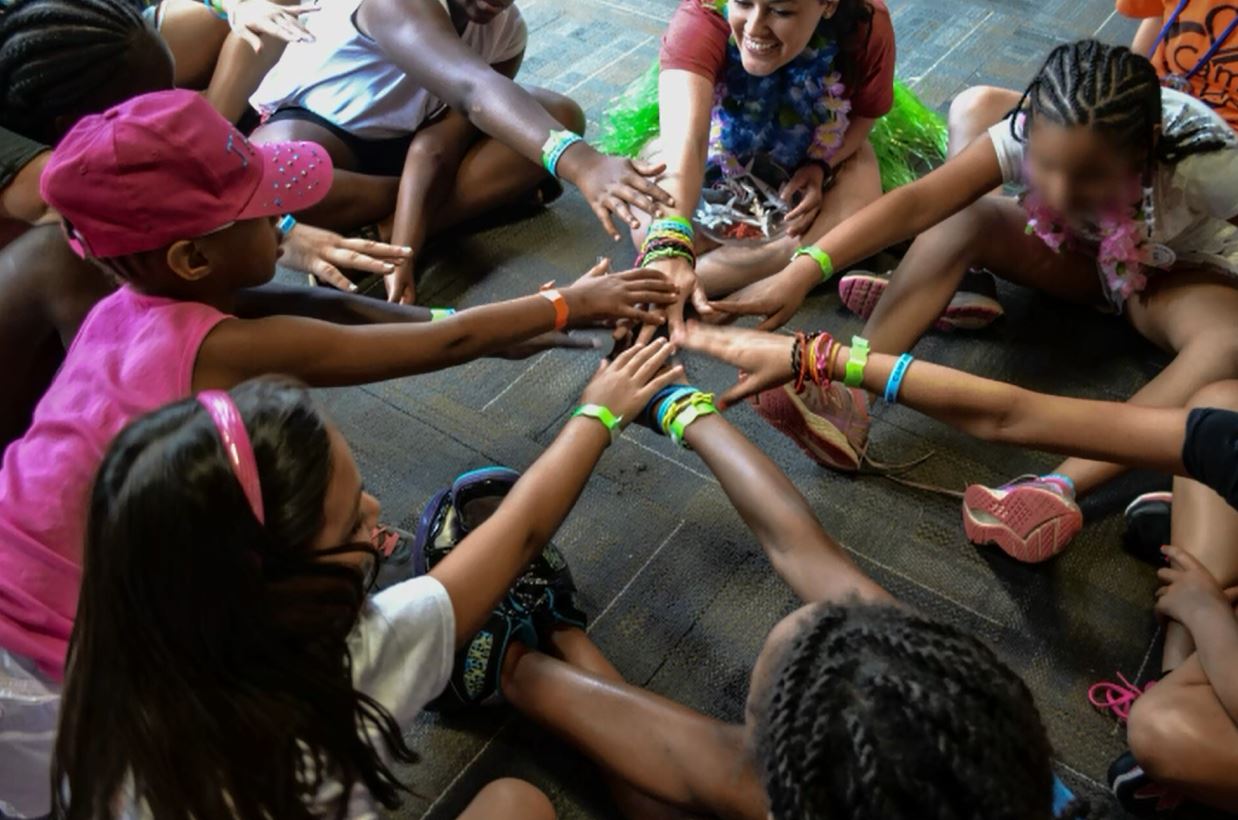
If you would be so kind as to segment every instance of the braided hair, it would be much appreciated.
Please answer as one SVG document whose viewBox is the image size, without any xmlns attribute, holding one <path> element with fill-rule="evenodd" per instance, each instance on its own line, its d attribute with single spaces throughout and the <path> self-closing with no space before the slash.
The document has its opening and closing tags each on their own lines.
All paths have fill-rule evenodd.
<svg viewBox="0 0 1238 820">
<path fill-rule="evenodd" d="M 57 118 L 83 113 L 84 108 L 125 70 L 124 62 L 134 46 L 151 33 L 135 3 L 130 0 L 23 0 L 0 14 L 0 123 L 30 138 L 49 144 L 56 142 Z"/>
<path fill-rule="evenodd" d="M 980 641 L 949 626 L 896 607 L 854 604 L 818 606 L 791 642 L 775 672 L 764 709 L 757 708 L 756 740 L 773 820 L 905 820 L 1022 820 L 1052 817 L 1053 779 L 1050 744 L 1028 687 Z M 1093 818 L 1096 808 L 1078 800 L 1063 817 Z"/>
<path fill-rule="evenodd" d="M 1162 121 L 1161 84 L 1155 69 L 1148 60 L 1125 47 L 1108 45 L 1095 40 L 1081 40 L 1054 48 L 1012 113 L 1024 115 L 1010 117 L 1012 133 L 1016 140 L 1024 141 L 1034 121 L 1040 118 L 1061 126 L 1085 126 L 1109 136 L 1117 146 L 1130 149 L 1160 163 L 1173 164 L 1193 154 L 1214 151 L 1226 146 L 1222 139 L 1208 134 L 1205 126 L 1198 125 L 1176 134 L 1157 134 Z"/>
</svg>

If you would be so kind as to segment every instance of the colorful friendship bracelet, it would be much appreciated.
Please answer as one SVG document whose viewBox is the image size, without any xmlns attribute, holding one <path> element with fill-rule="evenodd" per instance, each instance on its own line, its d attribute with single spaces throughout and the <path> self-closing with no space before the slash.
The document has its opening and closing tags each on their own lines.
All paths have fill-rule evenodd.
<svg viewBox="0 0 1238 820">
<path fill-rule="evenodd" d="M 688 219 L 684 217 L 676 215 L 672 215 L 660 218 L 651 223 L 650 228 L 650 232 L 663 231 L 675 231 L 691 239 L 695 237 L 695 231 L 693 223 Z"/>
<path fill-rule="evenodd" d="M 794 261 L 802 256 L 810 256 L 818 265 L 822 275 L 822 282 L 828 281 L 834 273 L 834 268 L 831 258 L 827 252 L 814 245 L 809 245 L 798 248 L 791 257 L 791 261 Z"/>
<path fill-rule="evenodd" d="M 286 236 L 298 222 L 292 214 L 285 214 L 276 222 L 276 229 L 282 234 Z"/>
<path fill-rule="evenodd" d="M 904 353 L 897 360 L 887 382 L 884 392 L 884 401 L 889 404 L 895 404 L 906 372 L 914 358 L 911 354 Z"/>
<path fill-rule="evenodd" d="M 542 160 L 544 168 L 554 177 L 558 177 L 557 168 L 559 161 L 566 150 L 577 143 L 584 141 L 583 137 L 570 131 L 564 130 L 556 130 L 550 132 L 547 140 L 542 149 Z"/>
<path fill-rule="evenodd" d="M 431 321 L 438 321 L 447 318 L 456 314 L 457 310 L 454 308 L 430 308 Z"/>
<path fill-rule="evenodd" d="M 859 336 L 853 336 L 850 351 L 850 357 L 846 364 L 844 383 L 847 387 L 855 388 L 861 386 L 870 348 L 867 340 Z"/>
<path fill-rule="evenodd" d="M 608 408 L 602 405 L 589 403 L 581 405 L 573 410 L 570 418 L 583 417 L 595 419 L 605 426 L 609 434 L 612 443 L 622 432 L 621 426 L 622 416 L 617 416 Z"/>
</svg>

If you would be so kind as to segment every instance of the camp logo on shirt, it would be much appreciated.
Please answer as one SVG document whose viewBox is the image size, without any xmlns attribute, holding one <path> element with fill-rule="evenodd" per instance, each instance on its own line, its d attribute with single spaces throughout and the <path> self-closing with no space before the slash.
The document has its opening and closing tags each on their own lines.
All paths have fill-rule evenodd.
<svg viewBox="0 0 1238 820">
<path fill-rule="evenodd" d="M 1188 7 L 1170 31 L 1163 49 L 1163 66 L 1158 66 L 1165 74 L 1182 76 L 1193 70 L 1215 41 L 1238 16 L 1238 3 L 1200 3 L 1207 8 L 1197 11 Z M 1234 34 L 1218 49 L 1209 62 L 1191 80 L 1190 92 L 1219 112 L 1233 127 L 1238 128 L 1238 34 Z"/>
</svg>

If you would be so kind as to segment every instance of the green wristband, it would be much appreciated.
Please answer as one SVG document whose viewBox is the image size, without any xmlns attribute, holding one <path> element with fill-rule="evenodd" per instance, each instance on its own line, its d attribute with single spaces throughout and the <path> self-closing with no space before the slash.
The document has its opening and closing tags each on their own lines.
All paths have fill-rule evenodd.
<svg viewBox="0 0 1238 820">
<path fill-rule="evenodd" d="M 457 311 L 453 308 L 430 308 L 431 317 L 431 321 L 438 321 L 449 317 L 455 315 Z"/>
<path fill-rule="evenodd" d="M 622 416 L 615 416 L 611 410 L 605 406 L 594 404 L 585 404 L 578 407 L 572 412 L 571 417 L 586 417 L 595 419 L 603 424 L 607 429 L 613 442 L 621 433 L 620 425 L 622 421 Z"/>
<path fill-rule="evenodd" d="M 687 427 L 700 418 L 718 412 L 712 402 L 712 394 L 698 394 L 699 398 L 675 415 L 669 425 L 669 432 L 673 442 L 686 448 L 684 437 Z"/>
<path fill-rule="evenodd" d="M 821 273 L 823 282 L 828 281 L 834 273 L 834 268 L 831 258 L 827 252 L 814 245 L 809 245 L 797 249 L 791 258 L 792 262 L 802 256 L 808 256 L 818 263 Z"/>
<path fill-rule="evenodd" d="M 849 360 L 846 364 L 844 384 L 849 387 L 857 387 L 861 386 L 865 369 L 868 359 L 870 348 L 868 340 L 858 336 L 853 336 L 851 343 Z"/>
</svg>

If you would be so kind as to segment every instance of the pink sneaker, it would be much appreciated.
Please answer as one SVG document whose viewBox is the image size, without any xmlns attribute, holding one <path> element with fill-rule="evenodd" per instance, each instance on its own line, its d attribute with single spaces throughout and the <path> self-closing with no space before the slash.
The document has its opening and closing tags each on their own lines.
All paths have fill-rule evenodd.
<svg viewBox="0 0 1238 820">
<path fill-rule="evenodd" d="M 825 467 L 846 472 L 859 471 L 860 455 L 864 450 L 870 424 L 867 407 L 867 397 L 861 389 L 850 389 L 836 383 L 823 389 L 811 383 L 798 395 L 790 384 L 764 391 L 751 400 L 759 415 L 797 444 L 812 459 Z"/>
<path fill-rule="evenodd" d="M 997 489 L 976 485 L 969 486 L 964 494 L 963 509 L 964 526 L 968 539 L 975 544 L 995 544 L 1016 560 L 1029 563 L 1041 562 L 1061 552 L 1082 527 L 1082 515 L 1076 503 L 1059 485 L 1036 476 L 1024 476 Z"/>
<path fill-rule="evenodd" d="M 969 273 L 934 326 L 938 331 L 969 330 L 979 330 L 991 324 L 1004 314 L 1004 310 L 996 298 L 996 291 L 990 274 Z M 844 305 L 850 310 L 865 319 L 869 318 L 889 283 L 890 274 L 878 275 L 864 271 L 856 271 L 840 278 L 839 293 Z"/>
</svg>

